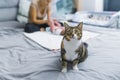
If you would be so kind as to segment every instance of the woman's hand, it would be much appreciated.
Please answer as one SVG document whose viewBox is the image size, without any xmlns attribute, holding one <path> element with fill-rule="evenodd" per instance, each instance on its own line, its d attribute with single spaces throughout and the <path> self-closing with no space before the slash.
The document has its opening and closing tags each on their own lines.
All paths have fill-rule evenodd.
<svg viewBox="0 0 120 80">
<path fill-rule="evenodd" d="M 61 28 L 61 24 L 56 20 L 51 18 L 48 18 L 48 25 L 49 25 L 52 32 L 56 29 L 59 28 Z"/>
<path fill-rule="evenodd" d="M 46 21 L 49 21 L 47 22 L 49 26 L 50 25 L 54 24 L 53 20 L 50 18 Z"/>
</svg>

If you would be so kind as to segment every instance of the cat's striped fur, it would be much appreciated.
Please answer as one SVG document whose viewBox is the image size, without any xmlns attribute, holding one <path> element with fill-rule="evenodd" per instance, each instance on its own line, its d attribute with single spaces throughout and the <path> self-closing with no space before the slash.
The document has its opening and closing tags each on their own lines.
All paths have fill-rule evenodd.
<svg viewBox="0 0 120 80">
<path fill-rule="evenodd" d="M 67 72 L 67 63 L 70 62 L 72 63 L 73 67 L 74 70 L 78 70 L 78 66 L 77 68 L 78 63 L 82 62 L 86 59 L 88 55 L 87 54 L 87 45 L 88 47 L 87 43 L 83 43 L 81 40 L 82 36 L 82 30 L 83 24 L 82 22 L 77 26 L 73 26 L 73 27 L 68 25 L 67 23 L 64 23 L 65 29 L 65 31 L 63 39 L 61 45 L 61 52 L 62 66 L 62 72 Z"/>
</svg>

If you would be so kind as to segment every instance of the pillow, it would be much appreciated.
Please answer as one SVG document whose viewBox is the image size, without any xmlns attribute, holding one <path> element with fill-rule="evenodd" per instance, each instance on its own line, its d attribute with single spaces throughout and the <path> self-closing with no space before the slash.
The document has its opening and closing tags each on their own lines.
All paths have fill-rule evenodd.
<svg viewBox="0 0 120 80">
<path fill-rule="evenodd" d="M 92 15 L 90 13 L 86 12 L 82 11 L 84 12 L 76 12 L 73 17 L 75 17 L 71 20 L 74 22 L 85 22 L 83 21 L 87 19 Z"/>
<path fill-rule="evenodd" d="M 0 8 L 0 22 L 3 21 L 12 21 L 16 20 L 17 12 L 17 8 L 15 7 L 11 7 L 9 8 Z"/>
<path fill-rule="evenodd" d="M 83 12 L 78 12 L 74 15 L 74 19 L 73 17 L 72 21 L 77 22 L 83 22 L 85 24 L 97 26 L 109 27 L 110 26 L 111 27 L 115 25 L 116 25 L 116 18 L 118 15 L 119 13 L 120 15 L 120 12 L 116 14 L 111 13 L 109 12 L 110 13 L 100 12 L 102 13 L 98 12 L 87 12 L 81 13 Z"/>
<path fill-rule="evenodd" d="M 17 15 L 17 20 L 22 23 L 27 23 L 28 21 L 28 17 L 23 16 L 21 15 Z"/>
<path fill-rule="evenodd" d="M 27 23 L 28 19 L 29 8 L 31 3 L 31 0 L 20 0 L 19 5 L 18 13 L 17 18 L 18 21 L 22 23 Z"/>
</svg>

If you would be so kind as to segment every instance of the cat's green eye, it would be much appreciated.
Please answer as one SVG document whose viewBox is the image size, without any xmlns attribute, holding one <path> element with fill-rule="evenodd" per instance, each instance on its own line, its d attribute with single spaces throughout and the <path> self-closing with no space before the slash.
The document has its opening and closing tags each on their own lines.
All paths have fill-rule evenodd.
<svg viewBox="0 0 120 80">
<path fill-rule="evenodd" d="M 81 37 L 83 35 L 81 33 L 77 33 L 77 35 Z"/>
</svg>

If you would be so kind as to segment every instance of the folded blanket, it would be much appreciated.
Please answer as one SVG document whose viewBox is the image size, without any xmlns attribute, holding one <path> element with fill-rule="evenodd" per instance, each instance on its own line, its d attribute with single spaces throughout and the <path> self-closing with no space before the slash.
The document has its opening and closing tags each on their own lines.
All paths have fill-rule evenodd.
<svg viewBox="0 0 120 80">
<path fill-rule="evenodd" d="M 59 35 L 55 35 L 50 32 L 35 32 L 33 33 L 24 33 L 25 36 L 30 39 L 34 41 L 35 42 L 36 42 L 45 48 L 50 49 L 48 50 L 53 50 L 56 49 L 54 50 L 60 49 L 60 47 L 63 36 Z M 83 34 L 82 41 L 86 41 L 87 39 L 96 37 L 96 36 L 100 34 L 98 33 L 87 31 L 83 31 Z"/>
</svg>

